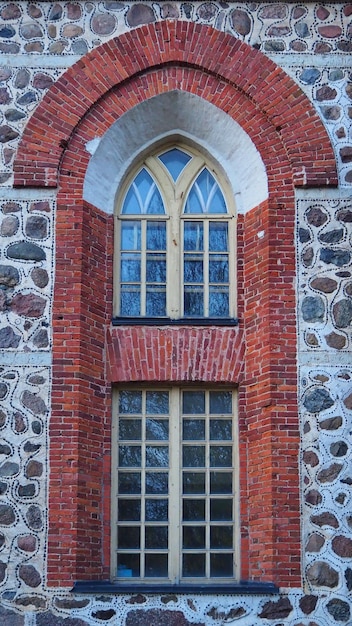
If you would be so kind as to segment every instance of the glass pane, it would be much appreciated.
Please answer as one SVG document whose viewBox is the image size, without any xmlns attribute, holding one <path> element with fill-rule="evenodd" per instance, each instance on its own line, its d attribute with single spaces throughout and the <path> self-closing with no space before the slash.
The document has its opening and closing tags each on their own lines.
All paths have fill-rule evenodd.
<svg viewBox="0 0 352 626">
<path fill-rule="evenodd" d="M 191 160 L 190 156 L 177 148 L 172 148 L 174 149 L 169 150 L 158 157 L 166 167 L 172 177 L 175 182 L 184 168 L 187 163 Z"/>
<path fill-rule="evenodd" d="M 168 526 L 155 526 L 151 527 L 146 525 L 145 532 L 145 547 L 148 549 L 168 549 Z"/>
<path fill-rule="evenodd" d="M 203 233 L 203 222 L 192 222 L 184 221 L 184 251 L 197 251 L 199 252 L 204 250 Z"/>
<path fill-rule="evenodd" d="M 146 391 L 146 412 L 151 415 L 169 414 L 169 392 L 159 391 L 154 392 L 152 391 Z"/>
<path fill-rule="evenodd" d="M 205 500 L 191 499 L 193 500 L 184 499 L 183 504 L 183 521 L 205 521 Z"/>
<path fill-rule="evenodd" d="M 232 393 L 229 391 L 210 391 L 210 414 L 232 414 Z"/>
<path fill-rule="evenodd" d="M 210 467 L 232 467 L 232 446 L 216 446 L 210 445 Z"/>
<path fill-rule="evenodd" d="M 166 222 L 160 221 L 147 221 L 147 250 L 162 251 L 166 251 Z"/>
<path fill-rule="evenodd" d="M 118 529 L 118 549 L 140 549 L 140 527 L 130 527 L 132 526 L 124 527 L 120 526 Z"/>
<path fill-rule="evenodd" d="M 142 410 L 142 391 L 129 391 L 125 390 L 119 392 L 119 413 L 124 414 L 140 414 Z"/>
<path fill-rule="evenodd" d="M 183 419 L 183 440 L 205 440 L 205 420 L 201 419 L 194 420 L 188 419 Z"/>
<path fill-rule="evenodd" d="M 205 467 L 205 446 L 183 446 L 183 467 Z"/>
<path fill-rule="evenodd" d="M 228 222 L 212 222 L 212 220 L 209 224 L 209 252 L 227 252 L 229 248 L 228 247 Z"/>
<path fill-rule="evenodd" d="M 140 282 L 141 278 L 141 265 L 140 254 L 136 253 L 135 254 L 129 253 L 122 253 L 121 256 L 121 267 L 120 265 L 121 282 Z"/>
<path fill-rule="evenodd" d="M 145 517 L 146 521 L 154 521 L 152 522 L 167 521 L 168 519 L 168 499 L 146 499 L 145 504 Z"/>
<path fill-rule="evenodd" d="M 214 549 L 222 548 L 223 549 L 233 549 L 233 526 L 210 526 L 210 547 Z"/>
<path fill-rule="evenodd" d="M 141 507 L 141 503 L 140 499 L 135 500 L 129 499 L 118 499 L 118 521 L 140 521 Z"/>
<path fill-rule="evenodd" d="M 183 472 L 183 494 L 205 494 L 205 473 L 201 472 L 198 473 L 194 472 Z"/>
<path fill-rule="evenodd" d="M 120 445 L 119 448 L 119 463 L 118 463 L 120 467 L 141 467 L 141 446 L 132 446 Z"/>
<path fill-rule="evenodd" d="M 146 467 L 168 467 L 169 459 L 169 451 L 168 446 L 146 446 Z"/>
<path fill-rule="evenodd" d="M 141 440 L 141 419 L 119 419 L 119 440 Z"/>
<path fill-rule="evenodd" d="M 151 254 L 147 254 L 146 267 L 146 281 L 156 283 L 166 283 L 166 259 L 164 254 Z"/>
<path fill-rule="evenodd" d="M 232 499 L 210 499 L 210 517 L 211 521 L 232 521 Z"/>
<path fill-rule="evenodd" d="M 165 473 L 157 472 L 146 472 L 146 494 L 168 494 L 168 474 L 164 472 Z"/>
<path fill-rule="evenodd" d="M 183 406 L 182 408 L 183 414 L 197 415 L 205 413 L 205 391 L 183 391 Z"/>
<path fill-rule="evenodd" d="M 199 317 L 203 316 L 204 312 L 203 297 L 203 287 L 189 287 L 185 286 L 184 291 L 184 315 L 190 317 Z"/>
<path fill-rule="evenodd" d="M 120 296 L 120 314 L 123 316 L 135 317 L 140 315 L 140 288 L 137 286 L 121 285 Z"/>
<path fill-rule="evenodd" d="M 205 214 L 214 213 L 218 213 L 222 214 L 227 212 L 226 204 L 222 193 L 219 186 L 210 172 L 205 168 L 198 176 L 191 189 L 185 205 L 184 213 L 188 214 L 201 213 Z"/>
<path fill-rule="evenodd" d="M 123 553 L 118 555 L 118 561 L 117 563 L 118 567 L 117 572 L 118 577 L 124 578 L 135 577 L 140 577 L 140 558 L 139 554 L 127 554 Z"/>
<path fill-rule="evenodd" d="M 145 554 L 145 575 L 148 577 L 154 577 L 152 578 L 161 577 L 168 577 L 168 554 Z"/>
<path fill-rule="evenodd" d="M 166 315 L 166 286 L 160 287 L 155 285 L 147 287 L 146 294 L 146 315 L 149 316 L 160 317 Z"/>
<path fill-rule="evenodd" d="M 165 212 L 162 199 L 159 191 L 153 179 L 144 167 L 137 175 L 131 185 L 127 193 L 122 209 L 122 214 L 164 214 Z"/>
<path fill-rule="evenodd" d="M 211 287 L 209 291 L 209 317 L 227 317 L 229 314 L 229 292 L 228 288 L 221 288 Z"/>
<path fill-rule="evenodd" d="M 118 472 L 118 490 L 120 494 L 137 494 L 141 493 L 141 476 L 139 472 Z"/>
<path fill-rule="evenodd" d="M 232 440 L 232 420 L 226 419 L 210 419 L 210 440 Z"/>
<path fill-rule="evenodd" d="M 232 554 L 226 553 L 216 554 L 210 554 L 210 577 L 233 577 L 233 558 Z"/>
<path fill-rule="evenodd" d="M 121 250 L 137 251 L 141 249 L 141 222 L 137 221 L 121 221 Z"/>
<path fill-rule="evenodd" d="M 205 548 L 205 527 L 191 526 L 183 526 L 183 548 L 186 549 L 191 549 L 189 548 L 198 549 Z"/>
<path fill-rule="evenodd" d="M 168 440 L 169 430 L 169 425 L 168 420 L 164 419 L 165 420 L 159 420 L 147 418 L 146 423 L 146 440 Z"/>
<path fill-rule="evenodd" d="M 183 554 L 183 577 L 205 577 L 205 554 Z"/>
<path fill-rule="evenodd" d="M 203 255 L 193 255 L 185 254 L 184 265 L 184 282 L 189 283 L 203 283 Z"/>
<path fill-rule="evenodd" d="M 213 494 L 232 494 L 232 472 L 210 472 L 210 492 Z"/>
<path fill-rule="evenodd" d="M 209 259 L 209 282 L 214 283 L 223 283 L 227 284 L 229 281 L 229 269 L 228 256 L 222 255 L 211 255 Z"/>
</svg>

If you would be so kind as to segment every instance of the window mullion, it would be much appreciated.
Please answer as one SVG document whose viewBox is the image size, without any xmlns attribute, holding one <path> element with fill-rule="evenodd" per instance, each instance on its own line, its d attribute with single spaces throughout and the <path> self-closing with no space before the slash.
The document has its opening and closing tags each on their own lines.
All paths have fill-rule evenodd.
<svg viewBox="0 0 352 626">
<path fill-rule="evenodd" d="M 204 308 L 204 316 L 207 317 L 209 316 L 209 220 L 203 220 L 204 244 L 203 261 L 204 265 L 203 270 L 203 286 Z"/>
<path fill-rule="evenodd" d="M 180 456 L 181 452 L 180 439 L 180 405 L 181 399 L 179 390 L 175 388 L 170 391 L 170 430 L 169 443 L 170 447 L 169 472 L 169 576 L 172 583 L 178 583 L 179 581 L 181 546 L 180 541 L 180 526 L 181 513 L 180 508 L 182 501 L 180 488 L 181 482 L 180 473 L 181 461 Z"/>
<path fill-rule="evenodd" d="M 146 278 L 146 259 L 147 255 L 146 248 L 146 238 L 147 224 L 147 220 L 143 219 L 141 223 L 142 227 L 141 240 L 141 297 L 141 315 L 146 315 L 146 293 L 147 289 Z"/>
<path fill-rule="evenodd" d="M 178 212 L 178 208 L 174 200 L 170 201 L 169 213 L 170 217 L 168 225 L 169 229 L 168 238 L 167 263 L 167 311 L 170 318 L 177 319 L 181 314 L 180 302 L 181 296 L 182 269 L 180 266 L 181 232 L 180 234 L 181 223 Z"/>
</svg>

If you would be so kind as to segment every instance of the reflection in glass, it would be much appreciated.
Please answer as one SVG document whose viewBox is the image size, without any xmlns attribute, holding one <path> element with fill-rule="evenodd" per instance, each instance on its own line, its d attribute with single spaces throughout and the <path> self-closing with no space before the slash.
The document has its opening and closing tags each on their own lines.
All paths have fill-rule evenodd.
<svg viewBox="0 0 352 626">
<path fill-rule="evenodd" d="M 210 499 L 210 517 L 211 521 L 232 521 L 232 499 Z"/>
<path fill-rule="evenodd" d="M 151 391 L 146 391 L 146 408 L 147 414 L 151 415 L 169 414 L 169 393 L 166 391 L 159 391 L 155 392 Z"/>
<path fill-rule="evenodd" d="M 146 440 L 168 440 L 169 432 L 169 424 L 168 420 L 146 419 Z"/>
<path fill-rule="evenodd" d="M 184 317 L 202 317 L 204 313 L 204 295 L 202 286 L 184 286 Z"/>
<path fill-rule="evenodd" d="M 201 554 L 197 553 L 193 554 L 185 553 L 187 554 L 183 554 L 183 577 L 205 577 L 205 554 Z"/>
<path fill-rule="evenodd" d="M 205 526 L 183 526 L 183 548 L 186 549 L 191 549 L 189 548 L 198 549 L 205 548 Z"/>
<path fill-rule="evenodd" d="M 122 316 L 131 316 L 135 317 L 140 315 L 141 309 L 140 296 L 141 298 L 140 288 L 137 284 L 136 286 L 130 285 L 121 285 L 120 294 L 120 312 Z"/>
<path fill-rule="evenodd" d="M 210 472 L 210 492 L 213 494 L 232 494 L 232 472 Z"/>
<path fill-rule="evenodd" d="M 161 195 L 154 180 L 146 169 L 144 167 L 137 175 L 130 186 L 125 198 L 122 209 L 122 214 L 164 214 L 165 211 Z"/>
<path fill-rule="evenodd" d="M 232 414 L 232 391 L 211 391 L 209 395 L 210 395 L 210 414 Z"/>
<path fill-rule="evenodd" d="M 219 222 L 209 221 L 209 252 L 228 252 L 228 222 Z"/>
<path fill-rule="evenodd" d="M 201 419 L 187 419 L 183 418 L 183 440 L 205 440 L 205 420 Z"/>
<path fill-rule="evenodd" d="M 141 440 L 141 419 L 120 419 L 119 424 L 119 440 Z"/>
<path fill-rule="evenodd" d="M 210 445 L 210 467 L 232 467 L 232 446 Z"/>
<path fill-rule="evenodd" d="M 138 472 L 118 472 L 118 492 L 121 494 L 137 494 L 141 493 L 141 474 Z"/>
<path fill-rule="evenodd" d="M 145 575 L 152 578 L 159 577 L 167 577 L 168 573 L 168 554 L 148 554 L 148 552 L 145 556 Z"/>
<path fill-rule="evenodd" d="M 219 284 L 223 283 L 227 284 L 229 281 L 229 271 L 228 256 L 220 255 L 211 255 L 209 259 L 209 282 Z"/>
<path fill-rule="evenodd" d="M 211 286 L 209 289 L 209 317 L 227 317 L 229 314 L 229 291 L 228 287 Z"/>
<path fill-rule="evenodd" d="M 205 391 L 183 391 L 183 414 L 195 415 L 200 414 L 205 414 Z"/>
<path fill-rule="evenodd" d="M 185 498 L 183 501 L 183 521 L 201 521 L 205 520 L 205 499 L 194 499 L 190 500 Z"/>
<path fill-rule="evenodd" d="M 154 251 L 165 251 L 167 246 L 166 237 L 166 221 L 147 221 L 147 240 L 146 244 L 147 250 Z"/>
<path fill-rule="evenodd" d="M 183 493 L 187 495 L 188 494 L 205 494 L 205 472 L 183 472 Z"/>
<path fill-rule="evenodd" d="M 145 502 L 145 517 L 146 521 L 151 521 L 155 522 L 166 521 L 168 520 L 168 499 L 151 499 L 147 498 Z"/>
<path fill-rule="evenodd" d="M 119 467 L 141 467 L 141 447 L 139 446 L 127 445 L 119 445 Z"/>
<path fill-rule="evenodd" d="M 183 446 L 183 467 L 205 467 L 205 446 L 201 446 Z"/>
<path fill-rule="evenodd" d="M 137 251 L 141 250 L 141 222 L 137 221 L 123 221 L 121 224 L 121 250 L 126 251 Z"/>
<path fill-rule="evenodd" d="M 146 526 L 145 531 L 145 545 L 146 549 L 168 549 L 168 526 Z"/>
<path fill-rule="evenodd" d="M 210 547 L 213 549 L 233 549 L 233 526 L 210 526 Z"/>
<path fill-rule="evenodd" d="M 140 549 L 140 527 L 127 526 L 120 526 L 118 529 L 118 549 Z"/>
<path fill-rule="evenodd" d="M 233 577 L 233 557 L 231 553 L 212 553 L 210 556 L 210 577 Z"/>
<path fill-rule="evenodd" d="M 146 494 L 168 494 L 168 475 L 166 472 L 162 473 L 163 472 L 146 472 Z"/>
<path fill-rule="evenodd" d="M 191 156 L 182 151 L 178 148 L 174 148 L 162 154 L 158 157 L 162 163 L 163 163 L 175 182 L 187 163 L 191 160 Z"/>
<path fill-rule="evenodd" d="M 203 222 L 190 222 L 186 221 L 184 224 L 184 251 L 203 251 L 204 247 L 203 234 L 204 227 Z"/>
<path fill-rule="evenodd" d="M 117 576 L 123 578 L 136 577 L 140 577 L 140 558 L 139 554 L 130 554 L 122 553 L 118 555 L 117 566 Z"/>
<path fill-rule="evenodd" d="M 141 503 L 140 499 L 127 499 L 118 498 L 118 517 L 119 521 L 139 521 L 141 512 Z"/>
<path fill-rule="evenodd" d="M 140 253 L 129 253 L 121 252 L 121 265 L 120 269 L 121 277 L 121 282 L 140 282 L 141 278 L 141 257 Z"/>
<path fill-rule="evenodd" d="M 166 315 L 166 286 L 160 287 L 156 285 L 151 285 L 146 287 L 146 315 L 152 317 L 161 317 Z"/>
<path fill-rule="evenodd" d="M 168 446 L 152 446 L 148 445 L 146 448 L 146 467 L 168 467 L 169 459 L 169 451 Z"/>
<path fill-rule="evenodd" d="M 210 419 L 210 440 L 232 440 L 232 420 L 216 419 Z"/>
<path fill-rule="evenodd" d="M 198 176 L 191 189 L 185 204 L 184 213 L 189 214 L 202 214 L 217 213 L 222 214 L 227 213 L 227 209 L 224 197 L 220 188 L 212 175 L 207 168 L 204 168 Z"/>
</svg>

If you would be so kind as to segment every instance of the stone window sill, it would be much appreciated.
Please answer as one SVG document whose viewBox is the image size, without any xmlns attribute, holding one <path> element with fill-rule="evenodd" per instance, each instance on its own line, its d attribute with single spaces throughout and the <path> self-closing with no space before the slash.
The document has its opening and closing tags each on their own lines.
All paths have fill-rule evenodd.
<svg viewBox="0 0 352 626">
<path fill-rule="evenodd" d="M 264 582 L 241 581 L 231 584 L 196 584 L 164 585 L 155 583 L 153 584 L 148 583 L 144 584 L 138 583 L 122 583 L 112 582 L 108 581 L 76 581 L 71 591 L 72 593 L 83 594 L 155 594 L 163 594 L 167 593 L 182 594 L 195 594 L 204 595 L 215 594 L 238 595 L 274 595 L 279 593 L 279 588 L 272 583 Z"/>
</svg>

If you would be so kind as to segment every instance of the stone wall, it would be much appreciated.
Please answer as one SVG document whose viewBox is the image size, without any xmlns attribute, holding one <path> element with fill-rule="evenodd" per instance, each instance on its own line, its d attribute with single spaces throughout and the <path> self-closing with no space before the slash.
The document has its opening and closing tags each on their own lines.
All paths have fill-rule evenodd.
<svg viewBox="0 0 352 626">
<path fill-rule="evenodd" d="M 85 626 L 106 623 L 116 626 L 178 626 L 238 623 L 242 625 L 325 626 L 350 623 L 352 579 L 351 447 L 352 375 L 351 359 L 352 285 L 352 230 L 352 72 L 352 3 L 197 2 L 92 2 L 0 2 L 0 206 L 0 231 L 3 243 L 0 261 L 0 404 L 0 617 L 6 626 Z M 24 126 L 48 89 L 63 72 L 89 50 L 140 25 L 167 19 L 179 19 L 210 25 L 248 43 L 271 58 L 295 80 L 314 105 L 330 135 L 338 164 L 339 188 L 324 195 L 317 190 L 299 191 L 297 199 L 297 267 L 298 359 L 302 447 L 301 452 L 303 579 L 301 589 L 282 590 L 280 597 L 244 596 L 100 595 L 76 596 L 46 586 L 47 491 L 51 378 L 51 310 L 54 281 L 55 192 L 13 189 L 12 163 Z"/>
</svg>

